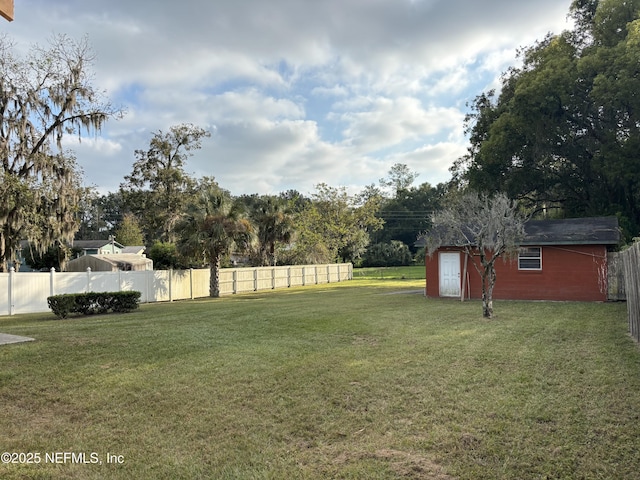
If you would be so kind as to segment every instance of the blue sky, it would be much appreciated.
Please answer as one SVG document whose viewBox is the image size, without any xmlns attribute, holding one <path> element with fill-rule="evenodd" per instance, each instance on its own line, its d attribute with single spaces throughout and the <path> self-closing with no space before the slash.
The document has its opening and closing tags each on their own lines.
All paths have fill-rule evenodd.
<svg viewBox="0 0 640 480">
<path fill-rule="evenodd" d="M 196 176 L 212 176 L 233 193 L 278 193 L 292 188 L 309 194 L 319 182 L 345 187 L 353 193 L 385 176 L 392 164 L 404 163 L 420 175 L 415 183 L 447 181 L 451 164 L 467 150 L 463 121 L 468 102 L 481 92 L 498 86 L 501 73 L 516 62 L 516 51 L 551 32 L 558 33 L 572 26 L 567 17 L 571 0 L 485 0 L 194 0 L 139 2 L 128 0 L 15 0 L 15 22 L 3 22 L 0 26 L 22 49 L 34 43 L 45 44 L 53 34 L 63 33 L 77 39 L 87 35 L 97 57 L 93 66 L 96 86 L 105 90 L 114 104 L 122 104 L 128 113 L 120 121 L 111 120 L 96 137 L 67 139 L 66 146 L 75 151 L 88 183 L 103 193 L 116 190 L 126 174 L 131 173 L 135 149 L 146 149 L 153 133 L 187 121 L 207 129 L 213 134 L 187 163 L 187 171 Z"/>
</svg>

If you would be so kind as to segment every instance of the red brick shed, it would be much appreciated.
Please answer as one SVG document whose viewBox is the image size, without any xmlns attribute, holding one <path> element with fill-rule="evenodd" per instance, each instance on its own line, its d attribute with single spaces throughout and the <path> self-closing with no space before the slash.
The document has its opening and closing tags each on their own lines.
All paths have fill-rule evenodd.
<svg viewBox="0 0 640 480">
<path fill-rule="evenodd" d="M 525 237 L 521 244 L 521 249 L 516 258 L 495 261 L 496 281 L 493 299 L 607 301 L 607 253 L 618 245 L 620 238 L 617 217 L 596 217 L 589 218 L 554 220 L 531 220 L 525 224 Z M 442 247 L 426 258 L 426 296 L 433 297 L 481 298 L 481 278 L 462 248 L 453 245 Z"/>
</svg>

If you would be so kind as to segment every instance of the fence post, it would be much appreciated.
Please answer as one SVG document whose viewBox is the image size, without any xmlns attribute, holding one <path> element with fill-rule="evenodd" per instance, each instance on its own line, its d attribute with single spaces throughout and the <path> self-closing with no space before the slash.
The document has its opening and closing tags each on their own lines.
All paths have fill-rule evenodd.
<svg viewBox="0 0 640 480">
<path fill-rule="evenodd" d="M 146 280 L 145 284 L 146 294 L 146 299 L 147 303 L 151 303 L 151 287 L 153 286 L 154 276 L 154 271 L 152 270 L 148 270 L 150 271 L 146 271 L 146 276 L 145 274 Z M 155 299 L 155 288 L 154 290 L 154 301 Z"/>
<path fill-rule="evenodd" d="M 302 269 L 302 286 L 305 286 L 306 284 L 306 267 L 303 266 Z"/>
<path fill-rule="evenodd" d="M 319 284 L 318 269 L 317 265 L 314 265 L 315 285 Z"/>
<path fill-rule="evenodd" d="M 258 289 L 258 272 L 257 268 L 254 268 L 253 271 L 254 291 L 257 291 Z"/>
<path fill-rule="evenodd" d="M 272 289 L 275 289 L 276 287 L 276 267 L 272 267 Z"/>
<path fill-rule="evenodd" d="M 171 267 L 168 272 L 168 277 L 169 275 L 168 281 L 169 301 L 171 302 L 173 301 L 172 290 L 172 284 L 173 270 Z"/>
<path fill-rule="evenodd" d="M 56 271 L 54 267 L 51 267 L 50 272 L 50 296 L 54 296 L 55 295 L 54 282 L 54 276 Z"/>
<path fill-rule="evenodd" d="M 87 276 L 87 285 L 85 294 L 91 291 L 91 268 L 89 267 L 88 266 L 86 270 Z"/>
<path fill-rule="evenodd" d="M 11 267 L 9 270 L 8 289 L 8 313 L 10 316 L 14 314 L 13 295 L 13 285 L 15 272 L 15 268 Z"/>
<path fill-rule="evenodd" d="M 287 267 L 287 287 L 290 288 L 291 286 L 291 267 Z"/>
</svg>

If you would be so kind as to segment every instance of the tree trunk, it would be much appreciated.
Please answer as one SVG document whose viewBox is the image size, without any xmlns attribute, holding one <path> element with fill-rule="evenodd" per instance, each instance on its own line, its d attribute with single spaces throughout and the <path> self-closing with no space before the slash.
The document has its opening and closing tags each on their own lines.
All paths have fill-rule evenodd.
<svg viewBox="0 0 640 480">
<path fill-rule="evenodd" d="M 485 266 L 484 273 L 482 279 L 482 289 L 483 311 L 483 317 L 491 319 L 494 315 L 492 298 L 496 277 L 495 270 L 492 262 L 489 265 Z"/>
<path fill-rule="evenodd" d="M 276 266 L 275 246 L 275 242 L 270 242 L 269 249 L 269 258 L 270 256 L 269 262 L 270 266 Z"/>
<path fill-rule="evenodd" d="M 209 287 L 210 297 L 216 298 L 220 297 L 220 267 L 221 259 L 220 255 L 217 255 L 211 259 L 210 266 L 210 283 Z"/>
</svg>

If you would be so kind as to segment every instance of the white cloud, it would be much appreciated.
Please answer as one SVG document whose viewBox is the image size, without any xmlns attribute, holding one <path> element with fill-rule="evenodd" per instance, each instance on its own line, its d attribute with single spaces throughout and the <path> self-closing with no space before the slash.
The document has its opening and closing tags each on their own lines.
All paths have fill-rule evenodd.
<svg viewBox="0 0 640 480">
<path fill-rule="evenodd" d="M 153 132 L 184 121 L 210 128 L 214 134 L 188 163 L 187 169 L 199 175 L 213 175 L 234 193 L 275 192 L 293 187 L 305 192 L 321 181 L 337 186 L 376 183 L 394 162 L 406 163 L 420 174 L 420 181 L 441 182 L 450 164 L 466 150 L 463 132 L 464 104 L 488 87 L 495 86 L 501 73 L 515 61 L 515 49 L 570 26 L 565 17 L 572 0 L 539 0 L 535 2 L 423 0 L 333 0 L 318 1 L 262 0 L 157 0 L 152 2 L 82 0 L 22 0 L 16 7 L 16 20 L 4 27 L 21 45 L 45 41 L 54 31 L 78 38 L 87 33 L 96 53 L 95 82 L 118 104 L 126 104 L 128 112 L 123 121 L 110 121 L 97 138 L 88 138 L 75 148 L 89 182 L 113 191 L 131 169 L 134 149 L 145 149 Z"/>
<path fill-rule="evenodd" d="M 73 136 L 62 137 L 64 138 L 62 144 L 64 148 L 70 148 L 79 153 L 84 153 L 91 152 L 102 157 L 111 157 L 119 154 L 122 150 L 122 145 L 118 142 L 100 137 L 88 137 L 80 138 Z"/>
<path fill-rule="evenodd" d="M 408 140 L 413 140 L 425 136 L 436 135 L 442 131 L 453 128 L 462 121 L 463 115 L 455 108 L 436 107 L 424 108 L 418 99 L 411 97 L 401 97 L 393 99 L 382 97 L 377 97 L 372 99 L 360 99 L 350 105 L 352 109 L 359 103 L 363 107 L 369 107 L 359 111 L 350 111 L 339 115 L 338 119 L 348 125 L 343 132 L 345 143 L 356 146 L 361 150 L 371 152 L 384 148 L 389 148 Z"/>
</svg>

